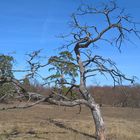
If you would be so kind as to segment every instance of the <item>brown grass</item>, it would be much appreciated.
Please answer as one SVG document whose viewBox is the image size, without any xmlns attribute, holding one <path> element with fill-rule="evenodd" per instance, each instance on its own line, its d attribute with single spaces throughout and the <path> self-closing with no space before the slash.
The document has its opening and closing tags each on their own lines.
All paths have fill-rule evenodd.
<svg viewBox="0 0 140 140">
<path fill-rule="evenodd" d="M 94 140 L 94 125 L 90 111 L 86 108 L 84 106 L 80 114 L 77 114 L 79 110 L 79 107 L 73 108 L 68 108 L 50 105 L 41 104 L 35 107 L 27 109 L 21 110 L 8 110 L 0 111 L 0 140 L 65 140 L 63 139 L 70 140 Z M 102 110 L 106 124 L 107 130 L 107 134 L 108 140 L 140 140 L 140 109 L 124 108 L 103 107 Z"/>
</svg>

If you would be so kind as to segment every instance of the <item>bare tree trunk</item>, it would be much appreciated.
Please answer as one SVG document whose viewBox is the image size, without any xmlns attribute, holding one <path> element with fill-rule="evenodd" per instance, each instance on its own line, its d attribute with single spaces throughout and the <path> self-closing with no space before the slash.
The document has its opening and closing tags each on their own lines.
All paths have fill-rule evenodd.
<svg viewBox="0 0 140 140">
<path fill-rule="evenodd" d="M 105 136 L 105 127 L 103 119 L 101 115 L 100 108 L 98 104 L 95 104 L 94 109 L 91 109 L 92 115 L 95 123 L 96 133 L 97 140 L 105 140 L 106 139 Z"/>
<path fill-rule="evenodd" d="M 99 105 L 97 104 L 96 103 L 94 99 L 87 89 L 86 86 L 85 70 L 85 68 L 81 59 L 80 52 L 80 50 L 78 49 L 82 48 L 79 43 L 77 43 L 74 50 L 75 50 L 75 53 L 77 57 L 77 63 L 79 64 L 80 76 L 80 92 L 85 100 L 87 101 L 91 110 L 95 125 L 96 133 L 96 139 L 99 140 L 106 140 L 105 135 L 105 127 L 103 119 L 101 114 Z M 88 42 L 87 45 L 83 46 L 85 47 L 88 47 Z"/>
<path fill-rule="evenodd" d="M 90 109 L 94 120 L 95 126 L 95 128 L 96 140 L 106 140 L 105 130 L 105 126 L 104 121 L 102 117 L 101 111 L 100 110 L 100 106 L 96 103 L 94 99 L 88 91 L 83 95 L 87 95 L 85 97 L 88 102 L 89 106 L 88 106 Z M 86 88 L 85 87 L 84 91 L 88 90 Z"/>
<path fill-rule="evenodd" d="M 91 95 L 86 88 L 87 87 L 84 87 L 81 89 L 80 90 L 84 96 L 85 100 L 87 100 L 88 104 L 89 109 L 90 108 L 94 121 L 95 125 L 95 129 L 96 133 L 95 131 L 96 136 L 96 140 L 106 140 L 105 130 L 105 126 L 104 121 L 102 117 L 101 111 L 100 110 L 100 106 L 96 103 L 94 99 Z"/>
</svg>

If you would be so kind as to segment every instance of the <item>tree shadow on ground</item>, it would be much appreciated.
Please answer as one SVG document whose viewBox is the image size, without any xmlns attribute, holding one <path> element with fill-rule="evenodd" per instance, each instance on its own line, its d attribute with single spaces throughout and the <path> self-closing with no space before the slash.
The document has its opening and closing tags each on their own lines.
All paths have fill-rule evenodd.
<svg viewBox="0 0 140 140">
<path fill-rule="evenodd" d="M 82 132 L 79 131 L 70 127 L 69 127 L 62 123 L 62 122 L 51 119 L 47 119 L 49 123 L 51 123 L 60 128 L 61 128 L 72 131 L 72 132 L 77 133 L 83 135 L 87 137 L 94 138 L 96 139 L 96 136 L 92 135 Z"/>
<path fill-rule="evenodd" d="M 45 132 L 37 132 L 34 130 L 30 130 L 26 132 L 20 132 L 19 130 L 15 129 L 12 130 L 12 131 L 8 133 L 9 132 L 5 132 L 1 134 L 0 135 L 0 140 L 3 139 L 8 139 L 15 138 L 20 137 L 18 138 L 25 136 L 29 136 L 33 138 L 43 139 L 47 140 L 48 138 L 40 136 L 38 135 L 42 134 L 46 134 L 46 135 L 51 133 L 52 134 L 64 134 L 68 132 L 55 132 L 51 131 Z"/>
</svg>

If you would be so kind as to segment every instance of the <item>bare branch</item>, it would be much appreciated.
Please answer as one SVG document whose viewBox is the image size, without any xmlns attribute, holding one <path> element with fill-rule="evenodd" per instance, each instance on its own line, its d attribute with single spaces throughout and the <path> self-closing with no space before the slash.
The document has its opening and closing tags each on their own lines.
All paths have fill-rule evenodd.
<svg viewBox="0 0 140 140">
<path fill-rule="evenodd" d="M 80 99 L 72 101 L 61 101 L 63 100 L 58 101 L 54 99 L 50 98 L 46 100 L 48 102 L 52 104 L 63 106 L 72 107 L 83 104 L 87 106 L 89 106 L 89 104 L 86 100 L 82 99 Z"/>
<path fill-rule="evenodd" d="M 32 107 L 46 100 L 46 98 L 42 98 L 42 99 L 37 101 L 33 103 L 28 105 L 29 104 L 22 106 L 16 106 L 4 108 L 0 109 L 0 110 L 4 110 L 17 109 L 24 109 Z"/>
<path fill-rule="evenodd" d="M 96 72 L 98 72 L 102 74 L 102 75 L 106 75 L 103 73 L 108 73 L 112 78 L 114 82 L 114 84 L 117 83 L 117 84 L 121 84 L 123 79 L 132 82 L 130 83 L 134 83 L 134 78 L 128 78 L 123 74 L 122 74 L 116 66 L 116 65 L 112 60 L 108 59 L 104 59 L 103 57 L 95 55 L 92 59 L 86 61 L 86 64 L 84 65 L 85 67 L 89 65 L 91 63 L 95 64 L 95 67 L 91 69 L 89 69 L 85 71 L 85 75 L 87 74 L 89 75 L 85 76 L 86 78 L 96 75 Z M 89 74 L 90 72 L 90 76 Z M 94 74 L 91 74 L 92 73 Z"/>
</svg>

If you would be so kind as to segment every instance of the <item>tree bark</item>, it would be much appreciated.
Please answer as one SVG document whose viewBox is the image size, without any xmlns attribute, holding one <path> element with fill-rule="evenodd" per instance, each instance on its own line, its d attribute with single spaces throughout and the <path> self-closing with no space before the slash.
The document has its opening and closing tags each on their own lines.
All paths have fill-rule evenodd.
<svg viewBox="0 0 140 140">
<path fill-rule="evenodd" d="M 101 114 L 99 105 L 97 104 L 95 104 L 94 107 L 94 109 L 91 109 L 91 112 L 95 123 L 96 133 L 96 139 L 99 140 L 105 140 L 106 139 L 105 136 L 105 127 L 103 119 Z"/>
<path fill-rule="evenodd" d="M 95 124 L 95 128 L 96 140 L 106 140 L 105 130 L 105 126 L 103 118 L 100 110 L 100 106 L 96 103 L 94 99 L 88 91 L 86 93 L 83 93 L 85 96 L 88 103 L 88 107 L 90 108 L 93 118 Z M 85 88 L 82 89 L 83 91 L 84 92 L 87 90 L 86 88 L 84 89 Z"/>
<path fill-rule="evenodd" d="M 80 50 L 78 49 L 82 48 L 84 48 L 80 46 L 80 43 L 77 43 L 74 49 L 77 59 L 77 62 L 79 66 L 80 74 L 80 90 L 79 88 L 81 95 L 82 93 L 83 98 L 88 102 L 89 106 L 88 106 L 91 110 L 92 115 L 94 120 L 95 126 L 96 140 L 106 140 L 105 131 L 105 127 L 103 119 L 101 113 L 99 105 L 97 104 L 96 103 L 94 99 L 87 89 L 86 87 L 85 68 L 82 61 L 81 57 Z M 88 45 L 83 45 L 86 47 L 88 47 Z"/>
</svg>

